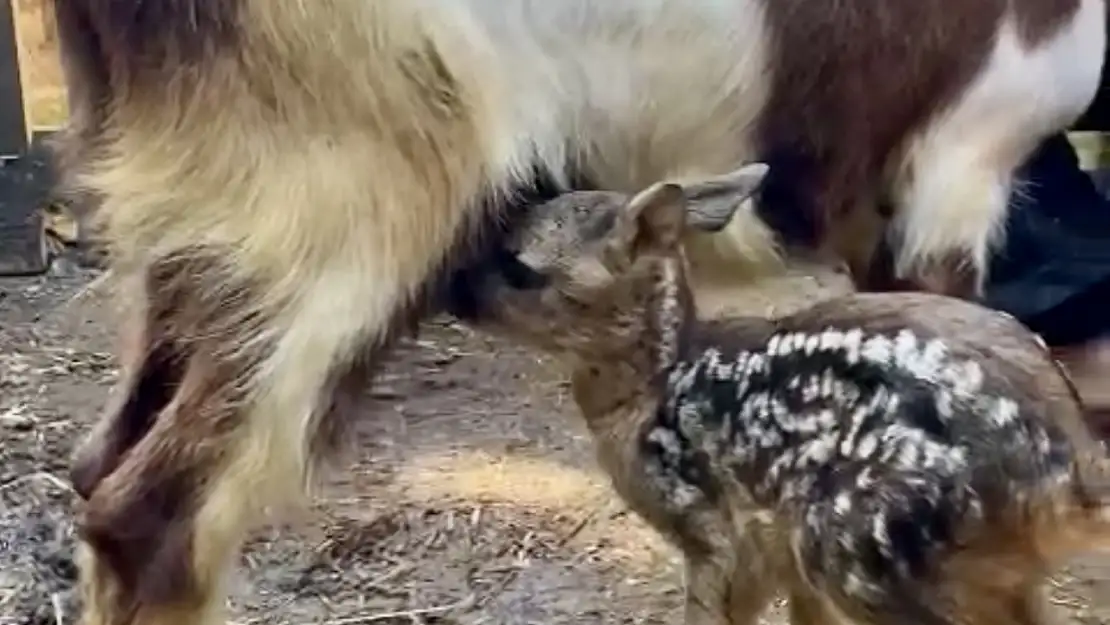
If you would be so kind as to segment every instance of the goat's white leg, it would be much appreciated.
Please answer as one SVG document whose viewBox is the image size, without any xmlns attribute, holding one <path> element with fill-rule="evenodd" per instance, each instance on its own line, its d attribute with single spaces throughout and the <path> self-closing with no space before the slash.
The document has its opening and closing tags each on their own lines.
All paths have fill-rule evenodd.
<svg viewBox="0 0 1110 625">
<path fill-rule="evenodd" d="M 970 146 L 962 147 L 956 144 L 942 144 L 919 156 L 911 184 L 892 225 L 895 244 L 895 274 L 898 279 L 906 279 L 929 291 L 964 297 L 973 297 L 981 294 L 991 253 L 1002 234 L 1011 186 L 1011 171 L 1017 164 L 968 153 Z M 1029 152 L 1023 150 L 1013 156 L 1023 156 Z"/>
<path fill-rule="evenodd" d="M 381 298 L 383 293 L 368 292 L 367 285 L 355 284 L 359 277 L 344 271 L 319 276 L 301 301 L 289 311 L 272 355 L 259 367 L 256 396 L 246 412 L 246 428 L 210 485 L 195 518 L 194 567 L 225 572 L 247 531 L 256 525 L 268 508 L 296 502 L 310 483 L 310 474 L 317 459 L 312 457 L 313 447 L 323 418 L 340 418 L 344 415 L 329 415 L 337 383 L 352 371 L 352 362 L 379 337 L 367 333 L 385 330 L 390 319 L 374 318 L 374 306 L 367 307 L 368 298 Z"/>
<path fill-rule="evenodd" d="M 931 290 L 964 296 L 981 295 L 991 253 L 1001 241 L 1015 169 L 1032 154 L 1039 142 L 1076 120 L 1093 99 L 1099 84 L 1103 49 L 1106 41 L 1103 0 L 1083 0 L 1079 11 L 1053 37 L 1031 48 L 1020 38 L 1015 23 L 1003 23 L 989 61 L 952 108 L 942 112 L 905 147 L 905 162 L 892 181 L 896 211 L 893 233 L 895 241 L 895 272 L 898 278 L 907 278 Z"/>
</svg>

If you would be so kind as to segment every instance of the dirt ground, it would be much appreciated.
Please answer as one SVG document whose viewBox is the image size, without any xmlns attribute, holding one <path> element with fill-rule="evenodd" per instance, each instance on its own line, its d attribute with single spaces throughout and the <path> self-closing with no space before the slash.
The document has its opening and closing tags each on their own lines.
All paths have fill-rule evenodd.
<svg viewBox="0 0 1110 625">
<path fill-rule="evenodd" d="M 674 552 L 620 505 L 594 463 L 590 443 L 552 363 L 444 320 L 428 322 L 419 340 L 406 342 L 376 385 L 350 453 L 331 476 L 314 509 L 294 521 L 260 531 L 245 549 L 230 608 L 235 625 L 326 623 L 330 625 L 437 623 L 496 624 L 680 623 L 680 575 Z M 72 499 L 65 477 L 71 448 L 104 404 L 114 377 L 112 309 L 93 272 L 64 266 L 42 279 L 0 280 L 0 625 L 60 625 L 74 622 L 72 539 L 68 512 Z M 1106 565 L 1095 560 L 1053 588 L 1053 601 L 1080 621 L 1102 623 L 1110 598 Z M 781 311 L 829 292 L 830 284 L 801 275 L 773 299 L 760 292 L 743 299 L 761 312 L 773 307 Z M 768 619 L 781 621 L 780 606 L 770 611 Z"/>
</svg>

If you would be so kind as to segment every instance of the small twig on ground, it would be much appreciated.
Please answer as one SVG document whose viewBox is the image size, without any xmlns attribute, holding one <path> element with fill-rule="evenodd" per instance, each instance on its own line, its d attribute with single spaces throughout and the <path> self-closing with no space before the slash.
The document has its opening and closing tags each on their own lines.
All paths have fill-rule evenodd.
<svg viewBox="0 0 1110 625">
<path fill-rule="evenodd" d="M 21 476 L 0 484 L 0 492 L 13 488 L 20 484 L 38 479 L 44 480 L 67 492 L 73 492 L 72 487 L 65 481 L 51 474 L 44 472 L 38 472 Z"/>
<path fill-rule="evenodd" d="M 38 479 L 42 479 L 67 492 L 73 492 L 72 487 L 64 480 L 46 472 L 37 472 L 28 474 L 12 479 L 7 482 L 0 484 L 0 492 L 13 488 L 20 484 Z"/>
<path fill-rule="evenodd" d="M 67 307 L 80 300 L 92 292 L 100 288 L 113 274 L 112 270 L 108 269 L 85 285 L 79 290 L 64 304 L 62 308 Z"/>
<path fill-rule="evenodd" d="M 454 610 L 467 608 L 474 604 L 475 600 L 474 595 L 470 595 L 460 601 L 450 604 L 417 609 L 386 612 L 372 614 L 343 617 L 325 621 L 325 625 L 357 625 L 393 619 L 405 618 L 412 619 L 416 617 L 443 614 Z"/>
<path fill-rule="evenodd" d="M 65 625 L 65 612 L 62 599 L 60 593 L 51 593 L 51 602 L 55 621 L 55 625 Z"/>
<path fill-rule="evenodd" d="M 1073 598 L 1053 597 L 1048 601 L 1053 604 L 1067 607 L 1075 609 L 1078 609 L 1086 607 L 1083 602 Z"/>
<path fill-rule="evenodd" d="M 414 564 L 408 562 L 404 562 L 396 566 L 389 571 L 365 583 L 365 587 L 377 589 L 381 587 L 384 583 L 416 568 Z"/>
<path fill-rule="evenodd" d="M 564 547 L 572 540 L 580 534 L 591 522 L 597 518 L 600 508 L 596 508 L 584 517 L 565 535 L 560 538 L 556 544 L 560 548 Z"/>
<path fill-rule="evenodd" d="M 476 607 L 482 608 L 491 600 L 504 592 L 518 577 L 521 569 L 520 565 L 514 565 L 497 585 L 476 603 Z M 584 530 L 599 515 L 601 508 L 595 508 L 576 523 L 568 533 L 559 538 L 555 545 L 559 548 L 564 547 Z"/>
<path fill-rule="evenodd" d="M 16 588 L 10 592 L 0 600 L 0 609 L 6 605 L 11 602 L 24 590 L 25 586 L 21 586 Z"/>
</svg>

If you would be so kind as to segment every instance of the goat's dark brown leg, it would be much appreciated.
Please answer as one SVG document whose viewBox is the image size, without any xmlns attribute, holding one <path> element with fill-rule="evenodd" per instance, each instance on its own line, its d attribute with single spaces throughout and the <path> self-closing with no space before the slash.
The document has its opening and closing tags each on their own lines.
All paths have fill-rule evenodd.
<svg viewBox="0 0 1110 625">
<path fill-rule="evenodd" d="M 64 201 L 65 209 L 77 224 L 77 242 L 86 263 L 102 264 L 105 252 L 95 233 L 93 215 L 101 199 L 72 180 L 72 172 L 80 170 L 82 164 L 89 162 L 91 154 L 100 143 L 109 114 L 107 104 L 111 99 L 110 87 L 112 83 L 107 71 L 109 64 L 103 54 L 102 43 L 92 23 L 86 4 L 65 0 L 48 2 L 43 14 L 56 22 L 59 54 L 65 85 L 69 116 L 65 125 L 49 142 L 55 159 L 55 170 L 63 175 L 56 191 Z"/>
<path fill-rule="evenodd" d="M 222 482 L 221 468 L 248 437 L 245 418 L 230 382 L 239 372 L 219 365 L 202 356 L 193 355 L 185 362 L 185 374 L 169 403 L 154 415 L 141 415 L 150 422 L 149 428 L 120 455 L 109 455 L 119 448 L 113 444 L 99 447 L 109 453 L 98 457 L 91 465 L 108 468 L 97 482 L 88 481 L 81 487 L 87 493 L 78 527 L 87 546 L 82 561 L 87 625 L 138 623 L 208 623 L 224 599 L 214 596 L 228 556 L 237 547 L 235 534 L 247 513 L 247 505 L 224 503 L 225 518 L 217 524 L 199 518 L 213 487 Z M 124 424 L 126 419 L 113 419 L 116 424 Z M 244 503 L 251 498 L 244 492 Z"/>
<path fill-rule="evenodd" d="M 181 381 L 183 365 L 171 346 L 156 341 L 157 323 L 146 299 L 146 289 L 138 284 L 133 295 L 140 298 L 123 317 L 119 355 L 121 373 L 109 404 L 91 433 L 78 448 L 70 469 L 70 479 L 81 498 L 88 499 L 96 485 L 116 468 L 126 454 L 153 427 L 156 415 L 169 403 Z"/>
<path fill-rule="evenodd" d="M 298 502 L 307 478 L 340 411 L 355 405 L 368 371 L 357 360 L 374 347 L 359 335 L 366 319 L 331 318 L 322 323 L 319 299 L 307 298 L 300 307 L 290 306 L 281 319 L 240 308 L 258 305 L 248 289 L 232 294 L 228 288 L 202 290 L 206 277 L 222 275 L 211 267 L 188 261 L 178 267 L 154 269 L 148 282 L 149 304 L 145 328 L 131 336 L 133 344 L 124 352 L 129 361 L 119 399 L 80 452 L 72 474 L 84 500 L 79 511 L 81 585 L 84 600 L 83 625 L 212 625 L 222 622 L 225 577 L 246 533 L 260 522 L 267 510 Z M 342 285 L 331 285 L 334 298 L 344 296 Z"/>
</svg>

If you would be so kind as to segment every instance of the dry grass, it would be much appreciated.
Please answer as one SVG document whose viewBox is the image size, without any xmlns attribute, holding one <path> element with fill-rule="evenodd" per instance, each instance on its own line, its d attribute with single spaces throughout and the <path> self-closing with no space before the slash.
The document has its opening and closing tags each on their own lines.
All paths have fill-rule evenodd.
<svg viewBox="0 0 1110 625">
<path fill-rule="evenodd" d="M 63 123 L 67 115 L 61 68 L 58 59 L 52 12 L 48 10 L 46 0 L 13 0 L 16 16 L 17 35 L 19 42 L 21 72 L 25 93 L 25 102 L 29 109 L 32 126 L 36 128 L 55 127 Z"/>
</svg>

